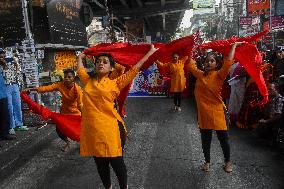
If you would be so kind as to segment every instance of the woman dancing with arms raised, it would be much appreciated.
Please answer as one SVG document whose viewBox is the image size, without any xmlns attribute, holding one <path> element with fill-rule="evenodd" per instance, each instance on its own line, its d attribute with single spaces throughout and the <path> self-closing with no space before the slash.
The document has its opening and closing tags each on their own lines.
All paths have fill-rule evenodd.
<svg viewBox="0 0 284 189">
<path fill-rule="evenodd" d="M 228 133 L 227 131 L 228 127 L 225 112 L 226 108 L 221 96 L 221 90 L 224 82 L 229 72 L 230 68 L 234 61 L 235 48 L 244 42 L 235 42 L 232 46 L 229 55 L 225 58 L 224 63 L 220 70 L 217 71 L 219 62 L 217 62 L 217 55 L 213 53 L 208 54 L 205 64 L 205 71 L 202 71 L 197 68 L 194 60 L 190 58 L 189 70 L 197 79 L 194 92 L 197 104 L 198 112 L 198 123 L 200 130 L 201 135 L 202 147 L 205 159 L 205 163 L 201 169 L 207 172 L 210 170 L 210 149 L 212 137 L 212 131 L 215 130 L 223 152 L 225 160 L 225 164 L 224 169 L 228 173 L 232 171 L 232 166 L 230 160 L 230 150 Z"/>
<path fill-rule="evenodd" d="M 118 96 L 121 90 L 134 79 L 137 74 L 144 63 L 156 50 L 152 44 L 151 48 L 145 56 L 135 65 L 131 69 L 121 76 L 112 80 L 109 78 L 111 71 L 115 68 L 115 63 L 111 55 L 107 54 L 101 54 L 96 57 L 96 74 L 92 77 L 89 76 L 83 66 L 82 59 L 86 55 L 80 54 L 78 62 L 78 74 L 84 86 L 82 117 L 80 140 L 80 156 L 93 156 L 96 164 L 98 172 L 105 188 L 107 189 L 111 188 L 110 169 L 109 164 L 111 165 L 118 179 L 119 183 L 121 189 L 127 189 L 127 172 L 123 157 L 123 150 L 127 133 L 125 125 L 121 117 L 116 110 L 114 106 L 114 101 Z"/>
</svg>

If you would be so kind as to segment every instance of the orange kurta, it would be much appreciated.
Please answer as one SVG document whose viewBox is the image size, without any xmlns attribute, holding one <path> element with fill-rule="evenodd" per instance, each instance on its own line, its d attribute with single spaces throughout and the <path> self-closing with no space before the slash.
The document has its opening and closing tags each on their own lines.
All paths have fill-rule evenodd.
<svg viewBox="0 0 284 189">
<path fill-rule="evenodd" d="M 189 70 L 197 79 L 195 86 L 195 90 L 194 92 L 197 104 L 198 112 L 198 122 L 199 128 L 204 129 L 223 130 L 227 130 L 227 126 L 224 111 L 225 105 L 222 100 L 221 93 L 222 87 L 225 80 L 229 72 L 230 67 L 233 63 L 233 60 L 225 60 L 222 68 L 218 71 L 210 71 L 208 75 L 206 76 L 203 75 L 203 71 L 199 70 L 194 62 L 189 63 Z"/>
<path fill-rule="evenodd" d="M 84 88 L 82 118 L 80 138 L 80 155 L 84 156 L 107 157 L 117 157 L 122 156 L 122 150 L 120 134 L 119 130 L 118 121 L 122 123 L 126 132 L 126 128 L 124 122 L 118 113 L 114 106 L 114 101 L 118 96 L 121 90 L 134 79 L 138 72 L 138 69 L 132 68 L 124 74 L 116 79 L 104 78 L 100 81 L 96 78 L 90 78 L 83 67 L 77 72 L 82 82 L 85 85 Z"/>
<path fill-rule="evenodd" d="M 169 66 L 170 70 L 171 84 L 170 92 L 183 92 L 185 88 L 186 84 L 186 80 L 184 70 L 184 65 L 188 57 L 187 56 L 177 61 L 176 63 L 172 62 L 167 63 L 163 64 L 158 64 L 162 67 L 167 66 Z"/>
<path fill-rule="evenodd" d="M 62 82 L 55 83 L 51 85 L 47 86 L 38 87 L 38 92 L 42 93 L 47 92 L 58 91 L 61 93 L 62 97 L 62 102 L 61 111 L 59 111 L 63 114 L 80 115 L 81 115 L 80 109 L 82 106 L 82 89 L 76 84 L 70 89 L 67 88 L 62 81 Z"/>
<path fill-rule="evenodd" d="M 115 66 L 114 71 L 110 74 L 109 78 L 111 79 L 115 79 L 122 75 L 124 72 L 125 71 L 125 67 L 121 65 L 116 63 Z"/>
</svg>

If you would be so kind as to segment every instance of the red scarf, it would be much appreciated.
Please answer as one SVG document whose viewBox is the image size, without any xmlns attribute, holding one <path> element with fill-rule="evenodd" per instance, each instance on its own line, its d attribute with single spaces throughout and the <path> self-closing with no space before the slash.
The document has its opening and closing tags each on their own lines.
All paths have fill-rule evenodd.
<svg viewBox="0 0 284 189">
<path fill-rule="evenodd" d="M 80 141 L 80 132 L 81 116 L 77 115 L 66 115 L 58 113 L 53 112 L 47 108 L 34 102 L 27 94 L 23 93 L 21 93 L 21 97 L 23 102 L 28 104 L 29 107 L 31 111 L 42 116 L 44 120 L 50 119 L 54 121 L 58 129 L 66 136 L 71 139 L 75 141 Z"/>
</svg>

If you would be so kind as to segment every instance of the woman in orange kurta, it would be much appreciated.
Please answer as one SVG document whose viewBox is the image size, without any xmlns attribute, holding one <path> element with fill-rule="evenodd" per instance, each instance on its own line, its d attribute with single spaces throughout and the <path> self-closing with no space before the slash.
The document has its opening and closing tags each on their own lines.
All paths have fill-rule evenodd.
<svg viewBox="0 0 284 189">
<path fill-rule="evenodd" d="M 75 73 L 72 69 L 68 69 L 64 71 L 64 80 L 60 82 L 52 84 L 53 85 L 46 86 L 36 87 L 38 88 L 27 89 L 30 91 L 36 91 L 40 93 L 50 92 L 54 91 L 58 91 L 61 93 L 62 97 L 62 105 L 60 111 L 61 114 L 74 115 L 81 115 L 82 103 L 82 89 L 76 84 L 74 80 L 75 78 Z M 57 133 L 60 138 L 66 143 L 62 149 L 63 152 L 67 151 L 70 147 L 70 142 L 68 138 L 64 135 L 56 128 Z"/>
<path fill-rule="evenodd" d="M 78 74 L 84 86 L 82 117 L 80 140 L 80 156 L 94 156 L 98 171 L 105 188 L 111 188 L 110 170 L 109 165 L 110 164 L 114 170 L 118 179 L 121 189 L 127 188 L 127 172 L 122 155 L 126 136 L 127 134 L 124 122 L 114 107 L 114 101 L 118 96 L 121 90 L 132 81 L 145 61 L 155 52 L 154 46 L 151 46 L 151 50 L 135 65 L 127 72 L 115 79 L 109 79 L 110 72 L 115 68 L 115 63 L 112 57 L 108 54 L 101 54 L 96 57 L 96 75 L 92 77 L 89 76 L 83 66 L 82 62 L 83 54 L 79 55 L 78 68 Z"/>
<path fill-rule="evenodd" d="M 187 56 L 181 59 L 180 60 L 178 54 L 174 53 L 173 55 L 173 59 L 171 62 L 167 63 L 164 64 L 158 61 L 155 62 L 161 67 L 165 67 L 169 66 L 170 70 L 171 84 L 170 92 L 174 94 L 174 100 L 175 110 L 181 111 L 181 95 L 185 88 L 186 84 L 186 80 L 184 70 L 184 65 L 188 57 Z"/>
<path fill-rule="evenodd" d="M 223 67 L 219 70 L 215 70 L 218 68 L 217 55 L 213 53 L 209 54 L 206 59 L 205 66 L 205 71 L 202 71 L 197 68 L 194 60 L 191 59 L 189 65 L 189 70 L 197 79 L 194 92 L 196 100 L 198 111 L 198 123 L 200 130 L 201 135 L 202 147 L 205 158 L 205 163 L 202 167 L 202 170 L 206 171 L 206 172 L 210 170 L 210 148 L 212 137 L 212 131 L 215 130 L 222 149 L 224 154 L 225 162 L 224 170 L 227 172 L 232 172 L 232 167 L 230 161 L 230 148 L 228 140 L 227 125 L 226 117 L 224 112 L 226 108 L 221 96 L 221 92 L 224 81 L 229 72 L 230 68 L 233 63 L 233 60 L 236 46 L 243 43 L 237 42 L 232 45 L 231 51 L 228 56 L 224 61 Z"/>
</svg>

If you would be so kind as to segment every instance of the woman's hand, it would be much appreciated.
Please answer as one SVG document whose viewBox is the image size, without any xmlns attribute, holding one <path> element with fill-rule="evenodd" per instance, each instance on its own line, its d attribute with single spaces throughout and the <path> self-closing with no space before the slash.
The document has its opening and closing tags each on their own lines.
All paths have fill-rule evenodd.
<svg viewBox="0 0 284 189">
<path fill-rule="evenodd" d="M 79 56 L 80 59 L 83 59 L 87 56 L 83 53 L 81 53 Z"/>
<path fill-rule="evenodd" d="M 232 45 L 234 46 L 238 46 L 245 43 L 245 41 L 241 42 L 236 42 Z"/>
<path fill-rule="evenodd" d="M 155 47 L 152 43 L 151 46 L 150 52 L 154 53 L 154 52 L 158 50 L 158 48 L 155 48 Z"/>
</svg>

